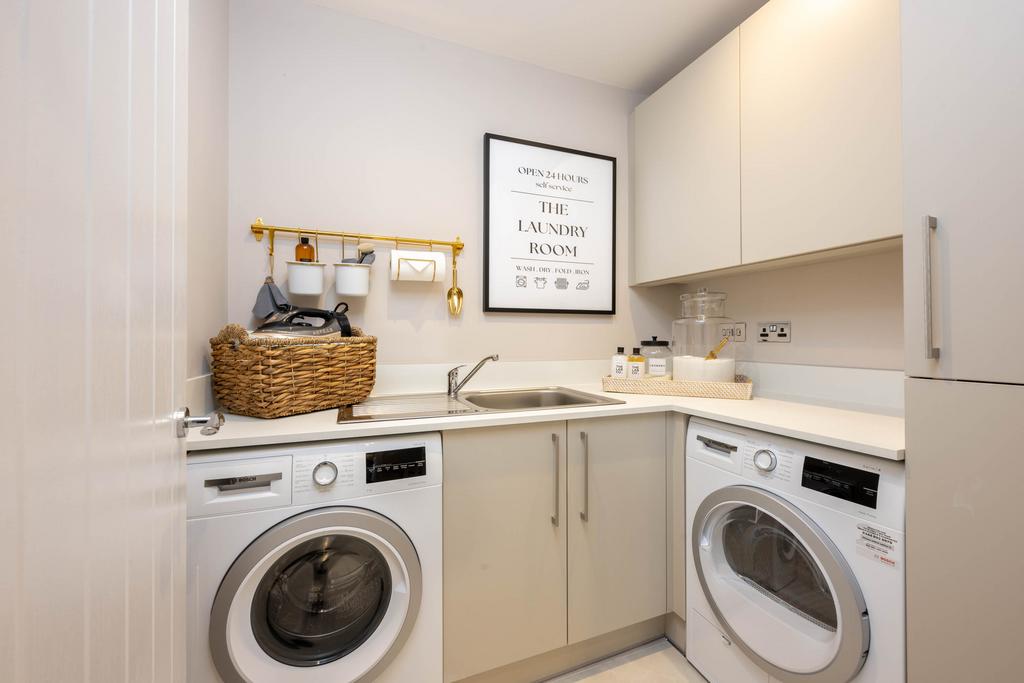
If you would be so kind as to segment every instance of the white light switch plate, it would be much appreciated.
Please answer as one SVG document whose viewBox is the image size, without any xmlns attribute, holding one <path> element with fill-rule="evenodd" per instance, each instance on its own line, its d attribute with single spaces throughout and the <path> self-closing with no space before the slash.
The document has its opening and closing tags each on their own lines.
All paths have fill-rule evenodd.
<svg viewBox="0 0 1024 683">
<path fill-rule="evenodd" d="M 720 324 L 719 329 L 719 337 L 729 337 L 731 342 L 745 342 L 746 338 L 746 322 L 737 322 L 730 324 Z"/>
</svg>

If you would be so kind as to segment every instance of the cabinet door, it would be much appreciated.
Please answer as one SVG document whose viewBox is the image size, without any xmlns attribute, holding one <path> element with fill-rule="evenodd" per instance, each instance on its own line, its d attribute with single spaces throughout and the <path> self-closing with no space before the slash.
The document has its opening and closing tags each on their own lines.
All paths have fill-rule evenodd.
<svg viewBox="0 0 1024 683">
<path fill-rule="evenodd" d="M 771 0 L 740 26 L 742 217 L 742 257 L 745 264 L 897 236 L 901 235 L 899 0 L 861 0 L 838 2 L 815 0 Z"/>
<path fill-rule="evenodd" d="M 1020 300 L 1024 287 L 1024 224 L 1020 212 L 1020 160 L 1024 155 L 1024 48 L 1019 32 L 1024 23 L 1024 4 L 1010 0 L 966 3 L 955 0 L 904 0 L 902 10 L 904 190 L 904 283 L 906 367 L 908 375 L 964 380 L 1024 383 L 1024 364 L 1019 348 L 1024 329 Z M 925 250 L 930 249 L 932 279 L 927 280 Z M 933 343 L 929 345 L 926 333 L 929 309 L 931 313 Z M 936 217 L 934 230 L 925 227 L 925 215 Z M 928 358 L 927 348 L 938 347 L 938 358 Z M 932 306 L 926 306 L 926 287 L 932 291 Z"/>
<path fill-rule="evenodd" d="M 453 681 L 566 645 L 566 561 L 565 422 L 461 430 L 444 432 L 444 680 Z"/>
<path fill-rule="evenodd" d="M 569 576 L 568 586 L 569 642 L 575 643 L 667 613 L 666 448 L 666 416 L 662 414 L 570 421 L 568 428 L 569 470 L 568 490 Z"/>
<path fill-rule="evenodd" d="M 739 35 L 736 29 L 636 108 L 634 120 L 634 275 L 636 282 L 647 282 L 740 265 Z"/>
<path fill-rule="evenodd" d="M 910 683 L 929 683 L 939 681 L 1021 681 L 1020 649 L 1021 641 L 1020 616 L 1024 611 L 1024 593 L 1019 585 L 1024 574 L 1024 546 L 1021 542 L 1019 470 L 1024 442 L 1024 386 L 916 379 L 906 383 L 907 409 L 907 676 Z"/>
</svg>

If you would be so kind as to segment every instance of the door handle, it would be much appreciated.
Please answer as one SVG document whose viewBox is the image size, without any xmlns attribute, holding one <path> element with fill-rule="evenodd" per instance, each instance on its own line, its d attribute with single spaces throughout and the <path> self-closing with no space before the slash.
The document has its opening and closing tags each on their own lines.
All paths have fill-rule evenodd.
<svg viewBox="0 0 1024 683">
<path fill-rule="evenodd" d="M 554 455 L 554 513 L 551 517 L 551 523 L 556 527 L 560 526 L 559 525 L 560 491 L 559 493 L 560 483 L 560 458 L 559 439 L 557 434 L 551 433 Z"/>
<path fill-rule="evenodd" d="M 728 455 L 730 455 L 738 450 L 737 446 L 720 441 L 705 436 L 699 435 L 695 438 L 706 446 L 709 449 Z"/>
<path fill-rule="evenodd" d="M 934 344 L 933 321 L 932 281 L 932 236 L 937 230 L 937 218 L 926 214 L 923 221 L 924 233 L 924 287 L 925 339 L 926 347 L 924 356 L 928 359 L 938 359 L 940 355 L 940 349 Z"/>
<path fill-rule="evenodd" d="M 204 435 L 211 435 L 216 434 L 224 423 L 224 415 L 219 411 L 214 411 L 204 416 L 198 417 L 192 417 L 188 408 L 184 407 L 175 411 L 172 417 L 175 424 L 176 434 L 178 438 L 184 438 L 190 428 L 201 427 L 201 433 Z"/>
<path fill-rule="evenodd" d="M 582 521 L 587 522 L 589 515 L 589 440 L 586 432 L 580 432 L 580 437 L 582 442 L 583 448 L 584 480 L 583 501 L 583 510 L 579 513 Z"/>
<path fill-rule="evenodd" d="M 249 475 L 234 477 L 228 477 L 216 479 L 208 479 L 204 481 L 204 487 L 215 487 L 220 491 L 232 491 L 256 488 L 270 487 L 274 481 L 280 481 L 283 477 L 281 472 L 256 475 Z"/>
</svg>

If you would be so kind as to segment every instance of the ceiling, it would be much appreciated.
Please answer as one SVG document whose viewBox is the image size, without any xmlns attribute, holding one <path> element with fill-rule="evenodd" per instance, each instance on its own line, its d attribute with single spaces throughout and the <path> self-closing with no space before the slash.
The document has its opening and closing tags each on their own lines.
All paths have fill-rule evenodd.
<svg viewBox="0 0 1024 683">
<path fill-rule="evenodd" d="M 767 0 L 313 0 L 318 4 L 332 7 L 354 15 L 493 54 L 527 62 L 548 69 L 626 89 L 651 93 L 760 7 Z"/>
</svg>

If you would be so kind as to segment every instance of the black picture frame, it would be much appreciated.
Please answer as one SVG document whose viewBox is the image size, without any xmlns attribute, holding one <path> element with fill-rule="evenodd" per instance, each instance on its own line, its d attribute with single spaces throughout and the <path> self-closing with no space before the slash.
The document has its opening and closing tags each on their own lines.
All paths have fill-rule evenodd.
<svg viewBox="0 0 1024 683">
<path fill-rule="evenodd" d="M 484 145 L 483 159 L 484 163 L 483 184 L 484 197 L 483 208 L 483 311 L 487 313 L 530 313 L 553 314 L 593 315 L 607 316 L 616 314 L 617 284 L 616 280 L 617 250 L 616 246 L 617 230 L 617 161 L 616 157 L 493 133 L 485 133 L 483 137 Z M 490 185 L 491 176 L 490 163 L 491 142 L 495 140 L 546 149 L 564 153 L 610 161 L 612 166 L 611 209 L 611 298 L 609 307 L 605 310 L 495 307 L 490 304 Z"/>
</svg>

